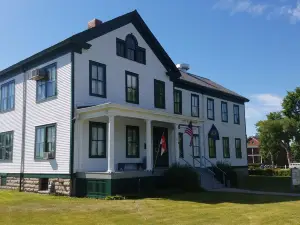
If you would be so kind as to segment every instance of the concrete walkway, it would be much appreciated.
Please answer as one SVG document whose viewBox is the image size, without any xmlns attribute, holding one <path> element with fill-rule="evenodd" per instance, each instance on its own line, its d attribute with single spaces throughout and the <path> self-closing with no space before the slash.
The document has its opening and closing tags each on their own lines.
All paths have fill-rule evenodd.
<svg viewBox="0 0 300 225">
<path fill-rule="evenodd" d="M 240 193 L 252 194 L 265 195 L 272 195 L 283 196 L 300 197 L 300 194 L 296 193 L 291 193 L 273 192 L 255 191 L 242 189 L 230 188 L 222 188 L 218 189 L 213 189 L 209 191 L 216 192 L 223 192 Z"/>
</svg>

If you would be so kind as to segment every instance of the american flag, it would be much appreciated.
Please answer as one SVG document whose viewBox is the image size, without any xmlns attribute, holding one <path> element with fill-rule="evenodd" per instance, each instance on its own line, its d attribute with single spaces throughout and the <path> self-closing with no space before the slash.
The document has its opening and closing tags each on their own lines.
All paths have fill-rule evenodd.
<svg viewBox="0 0 300 225">
<path fill-rule="evenodd" d="M 191 121 L 185 130 L 185 133 L 189 135 L 191 138 L 190 142 L 190 146 L 194 145 L 193 144 L 193 128 L 192 123 Z"/>
</svg>

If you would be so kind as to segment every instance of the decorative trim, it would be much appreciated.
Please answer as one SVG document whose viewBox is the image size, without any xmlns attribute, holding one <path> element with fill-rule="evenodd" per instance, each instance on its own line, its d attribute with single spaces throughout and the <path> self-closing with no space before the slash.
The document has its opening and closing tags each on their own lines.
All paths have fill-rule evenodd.
<svg viewBox="0 0 300 225">
<path fill-rule="evenodd" d="M 69 174 L 37 174 L 30 173 L 26 174 L 23 174 L 23 177 L 26 178 L 55 178 L 70 179 L 71 177 L 71 175 Z M 0 173 L 0 176 L 13 177 L 20 177 L 20 173 Z"/>
<path fill-rule="evenodd" d="M 89 124 L 89 158 L 106 158 L 107 144 L 107 137 L 106 128 L 107 124 L 105 123 L 98 122 L 94 122 L 90 121 Z M 91 154 L 92 146 L 91 147 L 92 141 L 92 128 L 94 127 L 99 128 L 103 128 L 104 132 L 104 148 L 105 150 L 104 155 L 97 155 L 95 156 Z"/>
<path fill-rule="evenodd" d="M 89 61 L 89 95 L 92 96 L 98 97 L 105 98 L 107 97 L 106 92 L 107 88 L 106 75 L 106 65 L 101 63 L 90 60 Z M 100 81 L 104 83 L 103 87 L 103 95 L 94 93 L 92 91 L 92 66 L 101 67 L 103 70 L 103 81 Z M 97 70 L 98 72 L 98 69 Z M 99 83 L 99 80 L 98 81 Z"/>
<path fill-rule="evenodd" d="M 182 102 L 183 104 L 182 99 L 182 91 L 177 89 L 174 89 L 173 87 L 173 95 L 174 103 L 173 101 L 174 107 L 174 114 L 182 115 Z M 177 92 L 179 95 L 179 103 L 177 102 L 175 102 L 175 98 Z M 175 103 L 178 103 L 179 105 L 179 112 L 176 112 Z"/>
<path fill-rule="evenodd" d="M 139 75 L 135 73 L 129 71 L 125 71 L 125 90 L 126 102 L 134 104 L 139 104 Z M 136 91 L 136 100 L 135 102 L 133 101 L 128 100 L 128 89 L 127 84 L 128 86 L 127 80 L 127 76 L 129 76 L 127 75 L 132 76 L 136 78 L 136 86 L 137 84 Z"/>
<path fill-rule="evenodd" d="M 199 117 L 200 115 L 199 110 L 200 112 L 199 107 L 199 95 L 195 94 L 191 94 L 191 116 L 194 117 Z M 197 115 L 194 116 L 193 113 L 193 98 L 194 96 L 197 100 Z"/>
<path fill-rule="evenodd" d="M 15 100 L 16 96 L 15 98 L 16 93 L 15 80 L 11 80 L 7 82 L 2 84 L 0 88 L 0 114 L 1 114 L 13 111 L 15 110 Z M 1 98 L 2 91 L 2 87 L 6 85 L 9 85 L 12 84 L 14 85 L 14 94 L 13 92 L 14 98 L 13 103 L 14 103 L 12 108 L 2 111 L 2 96 Z"/>
<path fill-rule="evenodd" d="M 207 98 L 207 119 L 211 120 L 215 120 L 215 116 L 214 103 L 214 99 L 210 98 Z M 212 103 L 212 108 L 213 114 L 213 118 L 209 118 L 209 114 L 208 111 L 209 111 L 208 107 L 210 100 Z"/>
<path fill-rule="evenodd" d="M 56 149 L 57 133 L 57 125 L 56 123 L 53 123 L 44 125 L 37 126 L 35 127 L 35 131 L 34 148 L 34 160 L 43 160 L 45 159 L 36 157 L 36 146 L 37 134 L 37 130 L 41 128 L 45 128 L 45 135 L 44 133 L 45 137 L 44 137 L 45 139 L 45 146 L 43 147 L 46 147 L 46 139 L 47 141 L 46 137 L 47 135 L 46 131 L 47 127 L 49 127 L 54 126 L 55 128 L 55 155 L 54 160 L 56 157 Z M 54 159 L 50 159 L 48 160 L 52 160 Z"/>
<path fill-rule="evenodd" d="M 165 97 L 165 82 L 155 79 L 154 80 L 154 104 L 155 108 L 165 109 L 166 108 Z M 162 85 L 163 89 L 163 103 L 162 105 L 158 105 L 157 99 L 158 89 L 157 91 L 158 86 L 156 85 Z"/>
<path fill-rule="evenodd" d="M 43 99 L 38 99 L 38 85 L 39 81 L 34 82 L 36 83 L 36 104 L 37 104 L 52 100 L 57 98 L 58 93 L 57 86 L 58 79 L 57 68 L 57 63 L 55 62 L 53 63 L 52 63 L 46 66 L 39 68 L 41 69 L 45 69 L 45 70 L 52 67 L 55 67 L 55 71 L 56 75 L 55 80 L 55 92 L 53 96 L 49 96 L 49 97 L 46 96 L 47 94 L 47 83 L 45 84 L 45 98 Z M 41 81 L 43 81 L 42 79 Z"/>
<path fill-rule="evenodd" d="M 228 103 L 224 101 L 221 101 L 221 118 L 222 122 L 224 122 L 228 123 Z M 223 120 L 223 116 L 222 105 L 225 105 L 226 107 L 226 120 Z"/>
<path fill-rule="evenodd" d="M 137 126 L 133 126 L 127 125 L 126 128 L 126 158 L 139 158 L 140 156 L 140 138 L 139 127 Z M 137 154 L 135 155 L 129 155 L 128 152 L 128 130 L 131 129 L 132 129 L 136 131 L 137 135 Z"/>
</svg>

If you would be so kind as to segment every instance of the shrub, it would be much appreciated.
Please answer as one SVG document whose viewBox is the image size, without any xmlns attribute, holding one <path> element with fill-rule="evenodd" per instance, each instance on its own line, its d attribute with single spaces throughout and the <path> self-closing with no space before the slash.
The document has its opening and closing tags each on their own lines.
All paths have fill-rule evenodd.
<svg viewBox="0 0 300 225">
<path fill-rule="evenodd" d="M 260 163 L 251 163 L 253 164 L 248 164 L 248 168 L 251 169 L 258 169 L 262 166 L 261 165 Z"/>
<path fill-rule="evenodd" d="M 290 171 L 290 169 L 273 169 L 267 168 L 269 169 L 250 169 L 249 171 L 249 175 L 253 175 L 268 176 L 291 176 Z"/>
<path fill-rule="evenodd" d="M 169 169 L 164 172 L 163 179 L 164 187 L 167 188 L 174 189 L 178 189 L 186 191 L 195 191 L 199 190 L 199 175 L 194 169 L 187 166 L 183 166 L 178 164 L 173 164 Z"/>
<path fill-rule="evenodd" d="M 116 195 L 114 196 L 107 196 L 106 195 L 105 200 L 125 200 L 125 197 L 124 196 Z"/>
</svg>

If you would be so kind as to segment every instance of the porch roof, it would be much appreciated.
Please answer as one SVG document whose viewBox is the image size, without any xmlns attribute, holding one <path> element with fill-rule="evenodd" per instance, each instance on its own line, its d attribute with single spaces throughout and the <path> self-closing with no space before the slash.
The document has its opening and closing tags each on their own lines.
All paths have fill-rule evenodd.
<svg viewBox="0 0 300 225">
<path fill-rule="evenodd" d="M 95 118 L 103 116 L 120 116 L 140 119 L 149 120 L 159 121 L 172 123 L 176 123 L 178 124 L 183 123 L 185 124 L 191 122 L 195 124 L 199 124 L 204 121 L 199 118 L 181 115 L 174 114 L 156 110 L 145 109 L 137 107 L 112 103 L 106 103 L 98 105 L 77 109 L 76 112 L 76 119 L 83 120 Z"/>
</svg>

